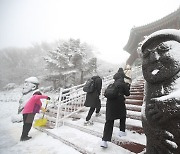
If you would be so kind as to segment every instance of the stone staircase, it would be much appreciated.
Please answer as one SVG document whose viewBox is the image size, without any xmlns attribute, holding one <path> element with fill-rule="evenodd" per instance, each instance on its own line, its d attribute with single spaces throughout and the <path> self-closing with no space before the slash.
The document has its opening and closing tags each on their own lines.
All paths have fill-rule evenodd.
<svg viewBox="0 0 180 154">
<path fill-rule="evenodd" d="M 91 119 L 94 121 L 94 125 L 90 126 L 85 126 L 83 125 L 86 116 L 89 109 L 84 107 L 80 112 L 74 114 L 70 117 L 65 119 L 60 127 L 54 129 L 50 129 L 55 125 L 51 124 L 55 121 L 57 113 L 56 109 L 49 109 L 49 113 L 47 115 L 49 122 L 47 126 L 48 127 L 38 128 L 41 131 L 45 132 L 53 137 L 70 146 L 84 154 L 102 154 L 100 153 L 107 154 L 120 154 L 116 151 L 123 151 L 123 154 L 130 153 L 144 153 L 146 141 L 144 133 L 142 128 L 141 117 L 141 108 L 143 100 L 143 96 L 144 82 L 143 80 L 138 80 L 134 83 L 132 83 L 130 93 L 132 94 L 126 98 L 127 117 L 126 124 L 127 136 L 121 138 L 117 136 L 119 129 L 119 120 L 115 120 L 113 134 L 111 143 L 108 143 L 109 147 L 108 149 L 103 149 L 99 146 L 103 133 L 104 126 L 105 120 L 105 111 L 106 101 L 105 97 L 102 101 L 101 116 L 97 118 L 94 114 Z"/>
</svg>

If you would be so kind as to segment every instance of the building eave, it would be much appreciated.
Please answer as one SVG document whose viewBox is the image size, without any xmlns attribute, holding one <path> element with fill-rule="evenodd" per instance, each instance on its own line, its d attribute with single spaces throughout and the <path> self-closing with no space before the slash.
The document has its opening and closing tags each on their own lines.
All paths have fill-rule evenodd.
<svg viewBox="0 0 180 154">
<path fill-rule="evenodd" d="M 137 49 L 139 42 L 141 42 L 144 38 L 144 36 L 146 36 L 158 30 L 163 29 L 169 28 L 169 25 L 174 22 L 180 22 L 180 6 L 177 10 L 166 16 L 160 19 L 148 24 L 141 26 L 132 28 L 130 32 L 130 34 L 129 39 L 127 43 L 124 47 L 123 49 L 129 53 L 132 54 L 133 51 Z"/>
</svg>

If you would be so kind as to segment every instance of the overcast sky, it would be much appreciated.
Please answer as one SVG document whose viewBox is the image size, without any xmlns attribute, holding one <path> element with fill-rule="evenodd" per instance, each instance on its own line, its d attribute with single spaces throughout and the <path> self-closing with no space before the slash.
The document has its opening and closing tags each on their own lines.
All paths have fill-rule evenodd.
<svg viewBox="0 0 180 154">
<path fill-rule="evenodd" d="M 135 26 L 141 26 L 150 23 L 163 17 L 175 11 L 180 7 L 180 0 L 0 0 L 0 49 L 8 47 L 28 47 L 35 43 L 41 43 L 42 41 L 49 42 L 55 41 L 53 40 L 74 38 L 95 46 L 95 52 L 100 54 L 97 55 L 105 60 L 115 63 L 120 63 L 128 58 L 128 54 L 123 49 L 128 40 L 131 28 Z"/>
</svg>

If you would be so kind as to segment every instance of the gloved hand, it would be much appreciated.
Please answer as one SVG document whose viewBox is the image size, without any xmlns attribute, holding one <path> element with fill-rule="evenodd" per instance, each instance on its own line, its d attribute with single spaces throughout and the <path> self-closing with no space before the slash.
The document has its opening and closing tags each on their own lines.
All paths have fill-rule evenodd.
<svg viewBox="0 0 180 154">
<path fill-rule="evenodd" d="M 42 107 L 41 108 L 42 112 L 46 112 L 48 110 Z"/>
<path fill-rule="evenodd" d="M 47 100 L 50 100 L 50 97 L 48 97 Z"/>
</svg>

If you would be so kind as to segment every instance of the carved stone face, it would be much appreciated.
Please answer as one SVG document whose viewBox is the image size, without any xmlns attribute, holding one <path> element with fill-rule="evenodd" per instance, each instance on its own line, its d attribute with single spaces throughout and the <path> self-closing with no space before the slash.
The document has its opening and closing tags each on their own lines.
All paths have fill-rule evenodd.
<svg viewBox="0 0 180 154">
<path fill-rule="evenodd" d="M 25 95 L 32 91 L 33 91 L 37 89 L 38 89 L 39 83 L 38 79 L 36 78 L 38 77 L 30 77 L 26 79 L 25 79 L 23 88 L 22 92 L 24 96 Z"/>
<path fill-rule="evenodd" d="M 157 39 L 156 37 L 156 40 L 151 41 L 142 51 L 142 67 L 143 75 L 146 81 L 152 83 L 162 82 L 163 81 L 171 78 L 175 75 L 180 71 L 180 43 L 174 40 L 171 40 L 167 38 L 161 38 Z"/>
<path fill-rule="evenodd" d="M 24 84 L 22 92 L 24 94 L 26 94 L 37 89 L 38 88 L 36 84 L 29 82 L 25 81 Z"/>
</svg>

